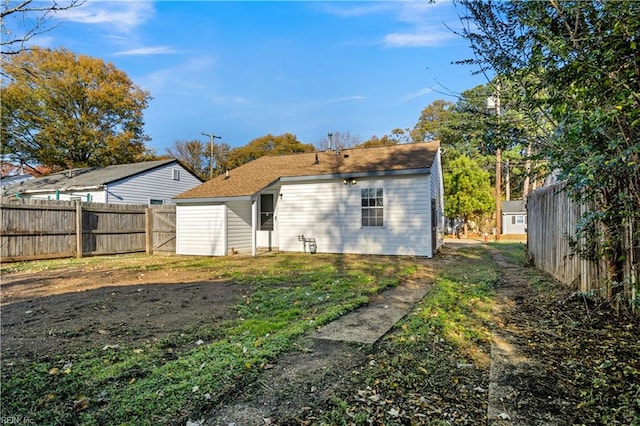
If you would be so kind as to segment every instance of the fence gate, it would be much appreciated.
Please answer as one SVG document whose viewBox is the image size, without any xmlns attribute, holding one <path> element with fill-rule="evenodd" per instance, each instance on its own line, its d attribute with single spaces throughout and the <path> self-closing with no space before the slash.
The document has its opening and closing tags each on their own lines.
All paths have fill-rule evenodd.
<svg viewBox="0 0 640 426">
<path fill-rule="evenodd" d="M 170 206 L 153 206 L 150 210 L 151 233 L 152 237 L 151 252 L 154 253 L 175 254 L 176 246 L 176 207 L 172 205 Z"/>
</svg>

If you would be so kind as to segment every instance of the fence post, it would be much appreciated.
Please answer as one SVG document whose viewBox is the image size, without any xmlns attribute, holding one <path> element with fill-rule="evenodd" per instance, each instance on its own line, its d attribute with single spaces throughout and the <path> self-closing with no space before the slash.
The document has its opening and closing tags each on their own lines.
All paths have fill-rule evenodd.
<svg viewBox="0 0 640 426">
<path fill-rule="evenodd" d="M 76 202 L 76 257 L 80 259 L 83 255 L 83 219 L 82 206 L 80 202 Z"/>
<path fill-rule="evenodd" d="M 152 224 L 153 220 L 153 213 L 151 208 L 147 207 L 145 210 L 145 236 L 146 254 L 153 254 L 153 228 Z"/>
</svg>

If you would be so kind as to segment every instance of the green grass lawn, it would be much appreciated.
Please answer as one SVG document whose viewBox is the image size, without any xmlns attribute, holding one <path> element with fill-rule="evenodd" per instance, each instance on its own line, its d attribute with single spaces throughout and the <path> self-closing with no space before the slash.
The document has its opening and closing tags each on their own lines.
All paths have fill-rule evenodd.
<svg viewBox="0 0 640 426">
<path fill-rule="evenodd" d="M 500 272 L 486 246 L 476 245 L 445 252 L 433 260 L 398 257 L 281 254 L 244 258 L 205 258 L 146 256 L 121 256 L 36 262 L 3 266 L 2 273 L 10 271 L 34 272 L 77 267 L 130 270 L 211 271 L 212 278 L 244 285 L 250 289 L 245 298 L 235 306 L 235 316 L 228 320 L 182 331 L 143 346 L 86 350 L 41 361 L 2 361 L 1 382 L 1 418 L 27 419 L 34 424 L 184 425 L 189 418 L 205 418 L 232 395 L 259 382 L 265 366 L 299 347 L 300 339 L 322 325 L 366 303 L 370 297 L 409 278 L 426 277 L 433 282 L 423 300 L 369 351 L 367 361 L 347 373 L 351 383 L 338 391 L 303 424 L 320 425 L 486 424 L 490 358 L 491 330 L 495 325 L 492 310 Z M 531 267 L 520 272 L 530 281 L 532 294 L 523 316 L 531 336 L 531 343 L 547 349 L 532 352 L 541 356 L 553 353 L 548 371 L 562 370 L 563 399 L 574 405 L 564 419 L 585 419 L 584 424 L 639 424 L 640 400 L 637 357 L 637 320 L 627 319 L 607 319 L 611 312 L 591 301 L 567 304 L 567 289 Z M 525 262 L 524 244 L 503 242 L 490 245 L 518 264 Z M 543 332 L 550 327 L 559 335 L 553 338 Z M 184 344 L 200 339 L 208 343 L 196 346 Z"/>
<path fill-rule="evenodd" d="M 36 424 L 172 424 L 185 421 L 189 413 L 210 410 L 229 393 L 255 380 L 260 374 L 264 365 L 292 349 L 298 337 L 366 303 L 370 296 L 398 283 L 421 268 L 412 258 L 282 254 L 253 258 L 208 258 L 132 256 L 58 260 L 17 264 L 3 268 L 4 273 L 11 271 L 34 272 L 51 269 L 99 266 L 106 269 L 154 270 L 164 268 L 174 271 L 206 268 L 216 272 L 216 278 L 250 286 L 253 292 L 236 307 L 236 319 L 180 333 L 143 347 L 121 347 L 104 350 L 91 350 L 71 356 L 61 353 L 57 359 L 44 362 L 16 361 L 2 365 L 2 417 L 18 416 L 32 420 Z M 167 355 L 180 341 L 193 341 L 204 338 L 211 343 L 177 354 Z"/>
<path fill-rule="evenodd" d="M 332 404 L 317 424 L 330 425 L 365 425 L 376 424 L 395 425 L 418 424 L 427 425 L 486 424 L 486 394 L 489 376 L 491 332 L 491 310 L 498 273 L 489 253 L 484 248 L 471 246 L 447 255 L 433 263 L 434 282 L 428 293 L 409 315 L 396 324 L 395 328 L 380 341 L 368 364 L 364 365 L 352 378 L 352 386 L 334 397 Z"/>
</svg>

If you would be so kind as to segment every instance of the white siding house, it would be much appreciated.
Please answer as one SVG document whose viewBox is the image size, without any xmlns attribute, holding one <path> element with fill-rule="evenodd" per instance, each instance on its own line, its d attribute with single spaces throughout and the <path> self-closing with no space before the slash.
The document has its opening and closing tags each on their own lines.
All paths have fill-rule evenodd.
<svg viewBox="0 0 640 426">
<path fill-rule="evenodd" d="M 177 211 L 177 254 L 255 254 L 261 249 L 304 252 L 433 256 L 443 241 L 443 194 L 439 142 L 431 142 L 370 148 L 355 148 L 339 152 L 329 151 L 260 158 L 229 172 L 228 176 L 220 176 L 176 197 Z M 204 212 L 205 206 L 216 209 L 216 217 L 221 217 L 222 221 L 197 221 L 192 218 Z M 211 226 L 218 226 L 212 233 Z M 223 246 L 224 252 L 216 251 Z"/>
<path fill-rule="evenodd" d="M 110 166 L 102 168 L 97 167 L 72 169 L 48 175 L 25 182 L 18 187 L 12 187 L 17 197 L 38 199 L 61 200 L 77 200 L 89 202 L 121 204 L 166 204 L 171 203 L 174 196 L 201 184 L 201 180 L 175 159 L 162 160 Z"/>
<path fill-rule="evenodd" d="M 502 219 L 502 234 L 526 234 L 527 230 L 527 219 L 526 200 L 516 200 L 514 201 L 502 201 L 501 205 Z"/>
<path fill-rule="evenodd" d="M 226 202 L 227 218 L 226 230 L 227 238 L 226 253 L 222 254 L 245 253 L 250 253 L 252 245 L 251 226 L 252 211 L 250 202 L 234 201 Z"/>
</svg>

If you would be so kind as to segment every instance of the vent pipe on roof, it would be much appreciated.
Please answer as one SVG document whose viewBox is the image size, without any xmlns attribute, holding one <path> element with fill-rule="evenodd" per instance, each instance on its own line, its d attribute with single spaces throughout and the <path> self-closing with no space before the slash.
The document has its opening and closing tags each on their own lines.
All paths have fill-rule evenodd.
<svg viewBox="0 0 640 426">
<path fill-rule="evenodd" d="M 319 154 L 315 153 L 315 159 L 314 164 L 319 164 L 319 160 L 318 155 Z"/>
<path fill-rule="evenodd" d="M 230 177 L 229 172 L 229 170 L 226 170 L 225 175 L 225 179 L 228 179 Z"/>
</svg>

